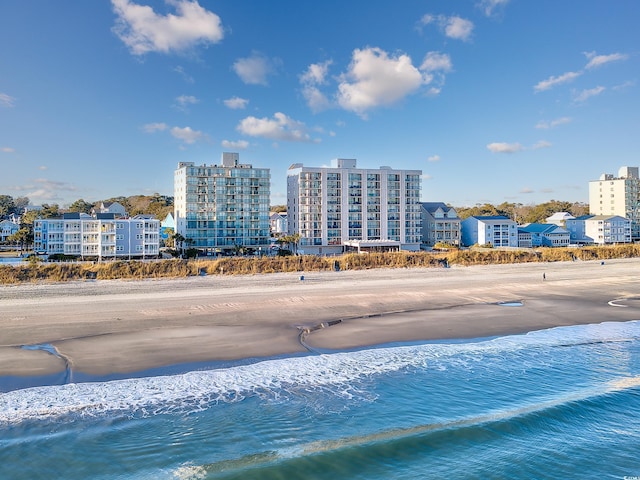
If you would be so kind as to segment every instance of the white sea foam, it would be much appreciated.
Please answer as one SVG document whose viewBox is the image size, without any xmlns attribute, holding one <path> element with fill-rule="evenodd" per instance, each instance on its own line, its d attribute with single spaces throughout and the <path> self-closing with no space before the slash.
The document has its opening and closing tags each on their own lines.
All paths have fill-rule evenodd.
<svg viewBox="0 0 640 480">
<path fill-rule="evenodd" d="M 195 371 L 178 375 L 138 378 L 96 383 L 84 383 L 30 388 L 0 394 L 0 424 L 14 423 L 32 419 L 54 418 L 65 415 L 96 416 L 111 412 L 143 416 L 176 412 L 191 412 L 206 409 L 217 403 L 240 401 L 250 395 L 268 396 L 274 399 L 283 392 L 316 389 L 330 389 L 334 395 L 348 397 L 358 394 L 358 384 L 362 379 L 409 368 L 423 368 L 446 369 L 449 364 L 471 365 L 482 360 L 485 355 L 506 354 L 524 349 L 633 340 L 640 339 L 640 321 L 619 323 L 615 322 L 558 328 L 478 342 L 451 344 L 431 344 L 372 349 L 354 352 L 261 361 L 254 364 L 207 371 Z"/>
</svg>

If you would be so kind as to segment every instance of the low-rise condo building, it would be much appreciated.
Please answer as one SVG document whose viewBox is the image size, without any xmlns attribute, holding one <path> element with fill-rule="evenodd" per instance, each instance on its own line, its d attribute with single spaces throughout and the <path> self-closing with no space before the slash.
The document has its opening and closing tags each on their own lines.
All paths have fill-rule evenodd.
<svg viewBox="0 0 640 480">
<path fill-rule="evenodd" d="M 496 247 L 518 247 L 518 236 L 517 223 L 505 216 L 471 216 L 462 221 L 461 226 L 462 246 L 484 245 Z"/>
<path fill-rule="evenodd" d="M 615 215 L 611 216 L 603 215 L 585 215 L 576 218 L 567 220 L 567 230 L 569 231 L 572 244 L 598 244 L 600 245 L 632 242 L 632 223 L 630 219 Z"/>
<path fill-rule="evenodd" d="M 159 243 L 160 221 L 149 215 L 138 215 L 131 218 L 115 218 L 115 214 L 98 214 L 94 216 L 78 213 L 66 213 L 60 218 L 36 219 L 34 223 L 34 250 L 50 255 L 61 254 L 88 259 L 145 258 L 156 258 L 159 253 Z"/>
</svg>

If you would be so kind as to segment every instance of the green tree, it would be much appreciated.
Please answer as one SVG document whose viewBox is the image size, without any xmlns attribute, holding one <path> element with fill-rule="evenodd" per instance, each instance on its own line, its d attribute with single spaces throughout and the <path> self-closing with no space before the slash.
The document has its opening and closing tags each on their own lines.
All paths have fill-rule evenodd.
<svg viewBox="0 0 640 480">
<path fill-rule="evenodd" d="M 36 219 L 40 216 L 40 212 L 36 210 L 31 210 L 22 215 L 20 220 L 21 226 L 30 226 L 32 227 L 35 219 Z"/>
<path fill-rule="evenodd" d="M 477 204 L 473 207 L 468 207 L 456 208 L 457 213 L 461 219 L 465 219 L 472 216 L 489 216 L 500 215 L 497 208 L 493 205 L 486 203 L 484 204 Z"/>
<path fill-rule="evenodd" d="M 9 195 L 0 195 L 0 218 L 4 217 L 8 215 L 12 212 L 15 207 L 15 205 L 13 197 Z"/>
<path fill-rule="evenodd" d="M 163 196 L 158 193 L 154 193 L 154 195 L 150 196 L 149 199 L 150 201 L 146 210 L 144 213 L 155 215 L 159 219 L 164 219 L 168 214 L 173 212 L 173 197 Z"/>
<path fill-rule="evenodd" d="M 68 210 L 69 212 L 90 213 L 93 207 L 93 204 L 87 202 L 83 199 L 78 199 L 69 206 Z"/>
<path fill-rule="evenodd" d="M 59 204 L 42 204 L 42 209 L 37 213 L 39 213 L 38 217 L 43 218 L 51 218 L 60 216 Z"/>
<path fill-rule="evenodd" d="M 33 240 L 34 238 L 32 229 L 25 226 L 20 228 L 16 233 L 8 237 L 8 241 L 15 244 L 20 246 L 23 250 L 27 247 L 33 244 Z"/>
<path fill-rule="evenodd" d="M 169 238 L 173 243 L 175 246 L 175 248 L 179 255 L 181 255 L 183 250 L 184 244 L 184 242 L 187 240 L 184 236 L 177 232 L 173 232 L 170 236 Z"/>
<path fill-rule="evenodd" d="M 17 215 L 21 214 L 28 205 L 29 205 L 30 201 L 28 197 L 19 197 L 14 199 L 14 211 L 9 213 L 14 213 Z"/>
<path fill-rule="evenodd" d="M 287 246 L 289 250 L 296 254 L 298 249 L 298 244 L 302 236 L 298 233 L 295 233 L 290 235 L 284 235 L 280 237 L 275 241 L 278 243 Z"/>
</svg>

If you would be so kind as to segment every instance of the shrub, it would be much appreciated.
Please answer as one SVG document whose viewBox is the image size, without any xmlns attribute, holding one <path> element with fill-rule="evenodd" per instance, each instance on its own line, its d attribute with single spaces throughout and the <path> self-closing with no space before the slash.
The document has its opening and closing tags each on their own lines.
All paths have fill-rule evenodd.
<svg viewBox="0 0 640 480">
<path fill-rule="evenodd" d="M 438 267 L 453 265 L 476 265 L 583 260 L 603 260 L 607 259 L 640 257 L 640 245 L 630 244 L 617 246 L 598 246 L 578 248 L 542 248 L 534 250 L 469 249 L 465 250 L 454 249 L 444 252 L 372 252 L 367 254 L 349 253 L 334 257 L 325 257 L 309 255 L 297 256 L 290 255 L 271 257 L 220 257 L 216 259 L 177 259 L 150 261 L 120 260 L 99 263 L 91 262 L 57 263 L 25 262 L 19 265 L 0 265 L 0 284 L 10 284 L 41 281 L 60 282 L 72 280 L 103 279 L 127 279 L 185 277 L 198 275 L 204 273 L 212 275 L 260 274 L 282 272 L 325 271 L 333 270 L 337 266 L 340 270 L 351 269 Z"/>
</svg>

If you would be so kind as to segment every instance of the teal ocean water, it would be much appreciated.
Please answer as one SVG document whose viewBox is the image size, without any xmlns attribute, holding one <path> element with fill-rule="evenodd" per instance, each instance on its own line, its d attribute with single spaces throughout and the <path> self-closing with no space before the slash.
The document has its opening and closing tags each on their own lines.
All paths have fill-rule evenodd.
<svg viewBox="0 0 640 480">
<path fill-rule="evenodd" d="M 462 478 L 495 479 L 595 479 L 640 477 L 640 321 L 556 328 L 527 334 L 466 342 L 392 346 L 348 352 L 275 359 L 162 376 L 25 388 L 0 393 L 0 479 L 425 479 Z"/>
</svg>

